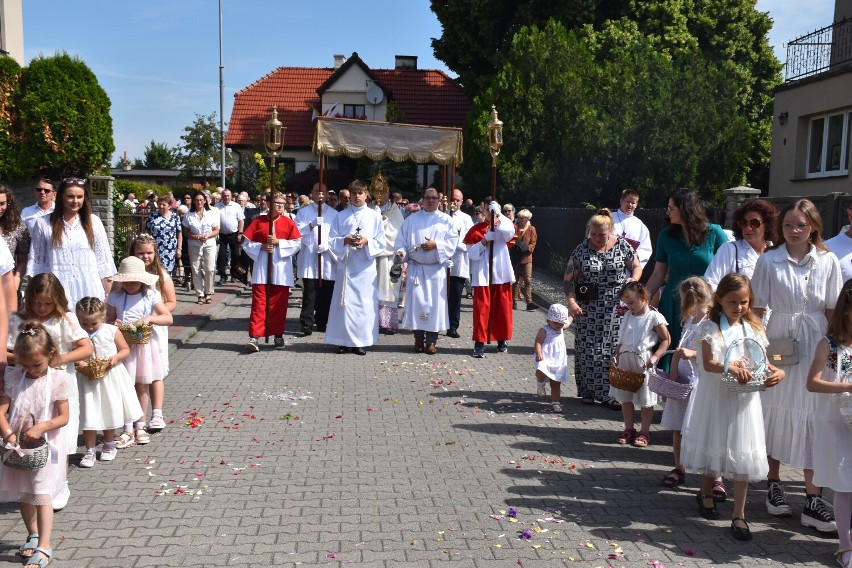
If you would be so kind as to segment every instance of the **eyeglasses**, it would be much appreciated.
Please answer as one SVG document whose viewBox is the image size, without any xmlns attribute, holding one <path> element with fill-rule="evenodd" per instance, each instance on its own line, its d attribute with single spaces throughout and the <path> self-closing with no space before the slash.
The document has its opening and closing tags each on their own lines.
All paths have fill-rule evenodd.
<svg viewBox="0 0 852 568">
<path fill-rule="evenodd" d="M 282 202 L 273 202 L 273 205 L 280 207 L 283 207 L 287 205 L 286 203 Z"/>
<path fill-rule="evenodd" d="M 675 206 L 667 206 L 665 210 L 668 212 L 669 212 L 679 209 Z"/>
<path fill-rule="evenodd" d="M 799 224 L 795 225 L 793 224 L 785 223 L 781 226 L 784 231 L 797 232 L 802 232 L 807 231 L 811 228 L 809 224 Z"/>
<path fill-rule="evenodd" d="M 755 230 L 761 227 L 763 223 L 760 219 L 756 218 L 752 218 L 750 219 L 740 219 L 737 223 L 740 229 L 744 229 L 749 228 Z"/>
</svg>

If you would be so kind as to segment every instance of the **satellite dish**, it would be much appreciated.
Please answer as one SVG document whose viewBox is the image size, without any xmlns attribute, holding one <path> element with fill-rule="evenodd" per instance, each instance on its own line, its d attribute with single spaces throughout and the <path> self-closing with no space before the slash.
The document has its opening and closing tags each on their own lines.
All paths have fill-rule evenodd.
<svg viewBox="0 0 852 568">
<path fill-rule="evenodd" d="M 366 95 L 366 99 L 370 104 L 374 105 L 378 104 L 382 102 L 384 98 L 384 94 L 382 89 L 377 85 L 373 84 L 367 88 Z"/>
</svg>

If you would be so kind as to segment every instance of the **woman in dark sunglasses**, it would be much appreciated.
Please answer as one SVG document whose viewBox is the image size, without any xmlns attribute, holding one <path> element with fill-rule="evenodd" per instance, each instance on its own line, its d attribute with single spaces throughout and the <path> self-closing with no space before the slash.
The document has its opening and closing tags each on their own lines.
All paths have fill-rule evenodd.
<svg viewBox="0 0 852 568">
<path fill-rule="evenodd" d="M 777 240 L 777 224 L 778 212 L 774 205 L 762 198 L 744 201 L 733 214 L 735 240 L 720 246 L 703 276 L 714 290 L 719 282 L 725 275 L 735 272 L 744 274 L 751 279 L 759 256 Z"/>
</svg>

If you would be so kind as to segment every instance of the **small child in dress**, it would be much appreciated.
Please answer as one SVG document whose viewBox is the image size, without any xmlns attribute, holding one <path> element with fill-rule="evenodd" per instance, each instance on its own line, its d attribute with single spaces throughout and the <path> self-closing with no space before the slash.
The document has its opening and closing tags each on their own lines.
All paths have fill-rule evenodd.
<svg viewBox="0 0 852 568">
<path fill-rule="evenodd" d="M 117 326 L 134 323 L 170 326 L 173 320 L 158 291 L 153 287 L 159 276 L 146 272 L 143 260 L 136 257 L 127 257 L 121 261 L 118 274 L 113 277 L 113 282 L 118 284 L 109 295 L 107 303 L 107 321 L 114 321 Z M 124 363 L 130 376 L 134 379 L 137 396 L 143 412 L 141 420 L 127 424 L 116 446 L 120 448 L 128 446 L 131 434 L 136 444 L 146 444 L 150 442 L 150 437 L 144 426 L 149 403 L 149 393 L 155 411 L 162 417 L 163 381 L 166 374 L 157 335 L 152 333 L 148 343 L 130 343 L 130 354 Z"/>
<path fill-rule="evenodd" d="M 144 233 L 135 237 L 131 243 L 129 251 L 131 255 L 143 260 L 147 272 L 158 276 L 156 287 L 162 298 L 163 303 L 171 314 L 176 309 L 177 303 L 175 288 L 172 278 L 162 264 L 155 239 L 149 234 Z M 164 389 L 151 388 L 152 416 L 148 426 L 149 431 L 156 432 L 165 428 L 166 424 L 162 414 Z M 169 372 L 169 361 L 168 326 L 154 325 L 153 331 L 157 336 L 166 376 Z"/>
<path fill-rule="evenodd" d="M 21 514 L 28 535 L 18 553 L 26 559 L 26 565 L 47 566 L 52 556 L 51 539 L 54 514 L 52 500 L 64 491 L 66 486 L 66 437 L 61 429 L 69 423 L 66 372 L 51 365 L 57 365 L 60 355 L 58 347 L 44 327 L 36 321 L 26 321 L 20 327 L 13 349 L 16 360 L 16 366 L 6 368 L 3 393 L 0 397 L 0 426 L 7 451 L 18 447 L 21 442 L 35 443 L 40 438 L 46 437 L 50 454 L 43 468 L 33 471 L 15 469 L 6 466 L 0 467 L 0 501 L 19 501 Z"/>
<path fill-rule="evenodd" d="M 649 306 L 650 294 L 646 287 L 637 281 L 632 281 L 624 285 L 619 293 L 619 298 L 629 309 L 622 321 L 615 353 L 619 369 L 635 372 L 642 372 L 654 366 L 670 345 L 670 337 L 664 316 Z M 646 380 L 635 393 L 610 386 L 610 396 L 621 403 L 625 429 L 616 441 L 620 444 L 632 444 L 637 447 L 647 447 L 650 443 L 650 428 L 653 417 L 653 408 L 658 400 L 657 395 L 650 391 Z M 640 408 L 641 425 L 638 436 L 634 427 L 636 405 Z"/>
<path fill-rule="evenodd" d="M 828 327 L 828 334 L 817 346 L 807 379 L 807 391 L 822 393 L 816 400 L 816 411 L 814 415 L 814 435 L 820 442 L 814 445 L 814 465 L 813 484 L 819 487 L 828 487 L 834 491 L 833 506 L 839 541 L 839 547 L 835 554 L 838 564 L 844 568 L 852 567 L 852 536 L 850 532 L 850 518 L 852 514 L 852 472 L 849 465 L 852 460 L 852 438 L 846 416 L 852 409 L 847 405 L 852 398 L 852 336 L 852 280 L 847 280 L 842 289 Z M 808 496 L 809 500 L 823 498 Z"/>
<path fill-rule="evenodd" d="M 683 327 L 680 342 L 673 356 L 669 374 L 671 380 L 684 384 L 693 384 L 699 379 L 696 360 L 699 343 L 695 333 L 698 325 L 705 319 L 713 303 L 713 293 L 706 281 L 699 277 L 690 277 L 683 281 L 678 288 L 681 304 L 681 315 Z M 685 479 L 685 471 L 680 457 L 681 439 L 681 431 L 684 421 L 689 398 L 682 400 L 666 399 L 660 428 L 673 431 L 673 449 L 675 468 L 662 479 L 663 486 L 672 488 L 683 483 Z"/>
<path fill-rule="evenodd" d="M 699 324 L 695 333 L 700 343 L 698 354 L 699 379 L 691 395 L 687 412 L 688 418 L 683 430 L 681 457 L 686 470 L 703 474 L 702 488 L 696 496 L 701 517 L 712 520 L 720 518 L 712 492 L 715 479 L 721 475 L 734 481 L 734 500 L 731 527 L 734 539 L 752 540 L 744 512 L 749 482 L 765 479 L 768 469 L 760 392 L 737 393 L 728 389 L 720 379 L 729 346 L 744 338 L 752 338 L 765 347 L 768 343 L 760 320 L 752 311 L 753 295 L 748 277 L 732 272 L 720 281 L 714 295 L 714 304 L 706 320 Z M 728 371 L 736 376 L 738 382 L 746 384 L 751 378 L 748 361 L 755 364 L 759 355 L 740 345 L 734 348 Z M 764 387 L 776 386 L 784 377 L 784 372 L 769 364 Z"/>
<path fill-rule="evenodd" d="M 8 358 L 10 364 L 15 364 L 15 356 L 12 351 L 20 323 L 24 320 L 31 319 L 39 321 L 50 335 L 59 350 L 59 355 L 53 364 L 65 366 L 66 374 L 66 392 L 69 408 L 69 425 L 61 430 L 66 438 L 64 446 L 69 456 L 76 453 L 79 428 L 79 396 L 74 363 L 90 357 L 92 353 L 92 348 L 86 333 L 82 330 L 74 313 L 70 310 L 63 286 L 57 277 L 51 273 L 43 273 L 31 277 L 25 291 L 23 310 L 10 318 L 8 342 L 7 346 L 10 351 Z M 66 484 L 65 490 L 55 497 L 53 505 L 56 510 L 64 508 L 70 496 L 70 489 Z"/>
<path fill-rule="evenodd" d="M 86 452 L 78 465 L 82 468 L 92 468 L 96 463 L 96 431 L 103 431 L 103 444 L 100 461 L 113 461 L 116 456 L 115 430 L 134 420 L 141 420 L 145 417 L 132 386 L 133 382 L 122 362 L 130 354 L 130 349 L 121 332 L 115 326 L 104 323 L 107 309 L 101 300 L 93 297 L 84 297 L 76 304 L 76 314 L 82 327 L 86 331 L 93 346 L 95 357 L 109 359 L 108 371 L 101 379 L 91 379 L 79 371 L 77 376 L 80 399 L 80 425 L 83 431 Z M 78 370 L 88 367 L 90 360 L 75 363 Z"/>
<path fill-rule="evenodd" d="M 560 401 L 561 384 L 568 381 L 568 362 L 563 330 L 570 324 L 570 316 L 567 308 L 561 304 L 552 304 L 549 309 L 546 318 L 546 323 L 538 332 L 535 338 L 534 347 L 535 373 L 537 381 L 537 394 L 543 397 L 546 393 L 546 384 L 549 379 L 551 390 L 552 411 L 558 413 L 562 412 Z"/>
</svg>

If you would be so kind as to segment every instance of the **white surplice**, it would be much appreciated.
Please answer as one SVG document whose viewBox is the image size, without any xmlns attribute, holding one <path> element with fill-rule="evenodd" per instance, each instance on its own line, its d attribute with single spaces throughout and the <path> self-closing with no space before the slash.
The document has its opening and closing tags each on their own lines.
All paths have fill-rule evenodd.
<svg viewBox="0 0 852 568">
<path fill-rule="evenodd" d="M 439 211 L 429 212 L 422 210 L 408 217 L 404 222 L 396 238 L 395 247 L 397 253 L 402 252 L 408 262 L 405 298 L 405 310 L 402 326 L 408 329 L 435 332 L 446 330 L 449 326 L 447 307 L 447 269 L 451 264 L 451 259 L 456 250 L 459 237 L 449 216 Z M 437 248 L 427 251 L 423 250 L 422 246 L 427 238 L 436 242 Z"/>
<path fill-rule="evenodd" d="M 327 204 L 323 204 L 322 211 L 323 224 L 319 226 L 315 225 L 318 215 L 318 206 L 315 202 L 307 206 L 301 207 L 295 217 L 295 222 L 302 235 L 301 245 L 296 275 L 300 278 L 319 279 L 318 251 L 317 253 L 318 239 L 321 230 L 321 243 L 328 243 L 331 225 L 338 214 L 336 210 Z M 331 250 L 321 253 L 322 261 L 322 279 L 328 281 L 335 281 L 336 260 Z"/>
<path fill-rule="evenodd" d="M 329 236 L 328 247 L 339 260 L 336 267 L 335 285 L 331 303 L 325 341 L 329 344 L 348 347 L 366 347 L 378 342 L 378 300 L 376 258 L 384 252 L 386 245 L 381 214 L 366 206 L 358 207 L 351 205 L 346 209 L 340 212 L 331 224 Z M 366 246 L 360 249 L 344 243 L 344 238 L 355 234 L 356 230 L 368 240 Z"/>
<path fill-rule="evenodd" d="M 464 243 L 464 237 L 474 224 L 471 217 L 462 211 L 458 210 L 450 214 L 451 221 L 454 229 L 458 235 L 458 240 L 455 252 L 452 257 L 452 265 L 450 269 L 450 277 L 470 278 L 470 264 L 468 256 L 468 252 L 469 246 Z"/>
<path fill-rule="evenodd" d="M 391 282 L 389 273 L 393 263 L 394 247 L 397 235 L 404 221 L 400 208 L 394 202 L 382 207 L 382 216 L 386 242 L 385 250 L 381 256 L 377 258 L 378 288 L 380 311 L 389 310 L 396 315 L 401 281 L 399 280 L 395 283 Z M 396 328 L 396 324 L 387 326 L 392 329 Z"/>
<path fill-rule="evenodd" d="M 511 220 L 501 214 L 497 219 L 494 232 L 494 243 L 493 268 L 491 284 L 515 283 L 514 271 L 511 264 L 507 243 L 513 238 L 515 228 Z M 480 242 L 470 247 L 468 251 L 470 263 L 471 286 L 489 286 L 490 242 L 483 238 Z"/>
</svg>

